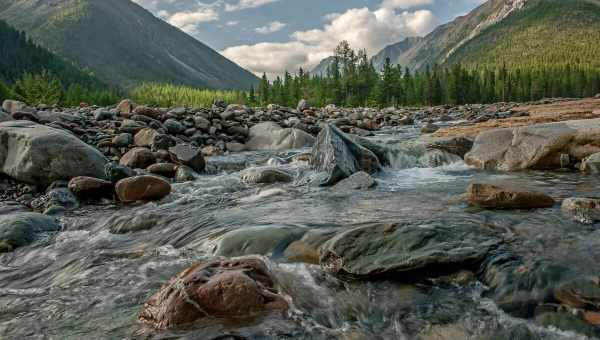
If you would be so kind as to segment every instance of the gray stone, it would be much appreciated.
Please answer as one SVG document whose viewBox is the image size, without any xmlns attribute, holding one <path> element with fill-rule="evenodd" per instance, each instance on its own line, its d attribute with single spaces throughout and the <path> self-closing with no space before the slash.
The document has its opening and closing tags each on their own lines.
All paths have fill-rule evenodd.
<svg viewBox="0 0 600 340">
<path fill-rule="evenodd" d="M 11 251 L 18 247 L 26 245 L 34 241 L 36 234 L 44 232 L 52 232 L 60 230 L 60 226 L 55 219 L 38 213 L 15 213 L 6 215 L 0 215 L 0 252 Z"/>
<path fill-rule="evenodd" d="M 445 270 L 450 271 L 464 268 L 482 261 L 491 249 L 498 244 L 498 240 L 482 226 L 472 223 L 450 226 L 444 223 L 433 222 L 426 224 L 381 224 L 356 228 L 339 234 L 322 246 L 320 261 L 322 268 L 329 272 L 361 278 L 374 278 L 380 275 L 394 275 L 395 278 L 409 280 L 414 278 L 415 273 L 434 275 L 437 270 Z"/>
<path fill-rule="evenodd" d="M 271 122 L 267 122 L 254 125 L 249 132 L 249 139 L 246 145 L 247 150 L 252 151 L 282 151 L 286 150 L 312 146 L 314 144 L 315 138 L 309 134 L 301 130 L 293 128 L 284 129 L 275 123 Z"/>
<path fill-rule="evenodd" d="M 2 111 L 0 111 L 0 123 L 8 121 L 12 121 L 13 119 L 10 115 Z"/>
<path fill-rule="evenodd" d="M 307 100 L 303 99 L 301 99 L 298 103 L 297 107 L 297 111 L 302 112 L 310 108 L 310 105 Z"/>
<path fill-rule="evenodd" d="M 0 122 L 0 171 L 11 177 L 23 182 L 46 186 L 57 180 L 67 180 L 73 177 L 82 176 L 87 176 L 99 178 L 104 178 L 104 167 L 108 160 L 97 150 L 67 132 L 26 121 Z"/>
<path fill-rule="evenodd" d="M 115 183 L 122 179 L 135 176 L 137 174 L 131 168 L 119 164 L 114 162 L 110 162 L 112 163 L 107 163 L 104 169 L 105 177 L 108 180 L 113 183 Z"/>
<path fill-rule="evenodd" d="M 324 185 L 333 185 L 357 172 L 364 171 L 368 173 L 373 173 L 380 169 L 381 166 L 377 157 L 374 153 L 363 147 L 355 143 L 336 127 L 332 125 L 326 125 L 319 134 L 312 151 L 312 166 L 318 171 L 326 173 L 326 177 L 321 184 Z"/>
<path fill-rule="evenodd" d="M 97 121 L 113 120 L 115 117 L 115 115 L 111 112 L 103 108 L 100 108 L 94 111 L 94 119 Z"/>
<path fill-rule="evenodd" d="M 338 192 L 343 192 L 357 190 L 366 190 L 373 187 L 377 185 L 376 181 L 367 173 L 362 171 L 356 173 L 334 185 L 331 190 Z"/>
<path fill-rule="evenodd" d="M 180 183 L 188 182 L 191 181 L 195 180 L 197 176 L 196 172 L 190 168 L 184 165 L 181 165 L 177 167 L 175 174 L 175 182 Z"/>
<path fill-rule="evenodd" d="M 465 155 L 465 162 L 470 165 L 481 169 L 511 171 L 527 169 L 559 169 L 561 165 L 561 159 L 564 154 L 569 155 L 571 162 L 576 163 L 591 155 L 600 152 L 600 145 L 589 141 L 600 140 L 600 119 L 589 119 L 591 120 L 567 121 L 556 123 L 540 124 L 523 127 L 492 130 L 480 133 L 476 139 L 472 150 Z"/>
<path fill-rule="evenodd" d="M 133 136 L 129 133 L 122 133 L 120 134 L 115 136 L 112 141 L 113 145 L 117 147 L 126 147 L 133 144 L 134 140 Z"/>
<path fill-rule="evenodd" d="M 169 152 L 171 156 L 172 161 L 177 164 L 185 165 L 197 172 L 201 172 L 204 171 L 206 164 L 200 148 L 191 145 L 185 144 L 181 144 L 169 148 Z"/>
<path fill-rule="evenodd" d="M 21 111 L 27 107 L 28 106 L 24 103 L 19 101 L 13 100 L 4 100 L 2 105 L 2 109 L 6 112 L 10 114 L 12 114 Z"/>
<path fill-rule="evenodd" d="M 180 123 L 176 120 L 172 119 L 167 119 L 163 124 L 166 130 L 171 134 L 181 134 L 185 131 L 185 127 Z"/>
<path fill-rule="evenodd" d="M 266 225 L 268 226 L 263 226 L 247 227 L 228 232 L 221 238 L 215 251 L 215 255 L 219 256 L 234 257 L 246 255 L 281 255 L 290 243 L 300 239 L 307 229 L 293 226 Z"/>
<path fill-rule="evenodd" d="M 282 170 L 274 168 L 251 168 L 245 170 L 241 172 L 240 176 L 243 183 L 252 184 L 272 184 L 278 182 L 290 182 L 294 179 L 290 174 Z"/>
<path fill-rule="evenodd" d="M 246 150 L 246 146 L 243 144 L 235 142 L 228 142 L 230 143 L 226 143 L 226 149 L 231 152 L 241 152 Z"/>
<path fill-rule="evenodd" d="M 596 174 L 594 175 L 600 174 L 600 153 L 595 153 L 586 158 L 582 160 L 581 165 L 581 171 L 588 174 Z"/>
</svg>

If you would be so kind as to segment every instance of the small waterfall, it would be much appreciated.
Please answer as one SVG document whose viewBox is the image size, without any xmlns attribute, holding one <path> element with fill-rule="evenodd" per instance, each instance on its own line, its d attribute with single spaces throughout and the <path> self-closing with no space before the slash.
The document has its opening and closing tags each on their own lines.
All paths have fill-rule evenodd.
<svg viewBox="0 0 600 340">
<path fill-rule="evenodd" d="M 395 169 L 426 168 L 435 168 L 463 162 L 462 158 L 456 155 L 443 150 L 428 148 L 426 144 L 424 143 L 410 141 L 388 146 L 386 155 L 390 168 Z"/>
</svg>

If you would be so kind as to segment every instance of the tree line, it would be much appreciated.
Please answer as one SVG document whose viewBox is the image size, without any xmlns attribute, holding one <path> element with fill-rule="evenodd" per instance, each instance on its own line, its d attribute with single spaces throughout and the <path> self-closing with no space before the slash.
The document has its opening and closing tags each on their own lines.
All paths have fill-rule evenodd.
<svg viewBox="0 0 600 340">
<path fill-rule="evenodd" d="M 301 98 L 308 99 L 313 106 L 332 104 L 351 107 L 366 106 L 381 107 L 394 105 L 405 106 L 440 105 L 444 104 L 457 105 L 469 103 L 520 102 L 532 101 L 550 97 L 560 97 L 579 98 L 593 96 L 600 92 L 600 69 L 583 63 L 545 64 L 538 64 L 519 67 L 508 67 L 504 64 L 497 66 L 484 66 L 455 64 L 443 67 L 439 66 L 428 67 L 424 70 L 414 72 L 399 65 L 393 65 L 388 58 L 380 70 L 375 69 L 365 50 L 353 51 L 347 42 L 343 42 L 336 48 L 333 60 L 324 75 L 311 75 L 301 69 L 294 76 L 288 72 L 270 82 L 264 74 L 258 87 L 249 91 L 248 102 L 258 105 L 273 103 L 288 106 L 295 106 Z"/>
</svg>

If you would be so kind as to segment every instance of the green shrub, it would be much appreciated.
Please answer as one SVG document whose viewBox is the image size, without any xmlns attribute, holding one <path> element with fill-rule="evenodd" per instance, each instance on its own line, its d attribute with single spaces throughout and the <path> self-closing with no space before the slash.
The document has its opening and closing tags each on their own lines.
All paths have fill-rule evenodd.
<svg viewBox="0 0 600 340">
<path fill-rule="evenodd" d="M 229 103 L 238 103 L 242 104 L 246 102 L 245 93 L 238 91 L 215 90 L 201 89 L 183 86 L 168 84 L 148 83 L 144 83 L 131 91 L 131 98 L 137 103 L 150 106 L 163 107 L 174 107 L 178 106 L 185 107 L 210 107 L 213 103 L 215 99 L 221 99 Z"/>
<path fill-rule="evenodd" d="M 57 105 L 61 101 L 63 94 L 63 90 L 60 82 L 57 77 L 50 74 L 46 71 L 41 72 L 43 73 L 35 74 L 25 73 L 22 78 L 16 81 L 13 90 L 16 98 L 30 105 L 37 105 L 41 104 L 52 105 Z"/>
</svg>

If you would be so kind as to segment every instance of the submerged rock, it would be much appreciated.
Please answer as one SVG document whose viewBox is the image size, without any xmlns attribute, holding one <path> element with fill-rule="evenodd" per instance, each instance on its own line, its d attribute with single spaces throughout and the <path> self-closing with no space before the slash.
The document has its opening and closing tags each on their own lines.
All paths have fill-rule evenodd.
<svg viewBox="0 0 600 340">
<path fill-rule="evenodd" d="M 139 317 L 140 321 L 157 329 L 167 329 L 187 325 L 200 320 L 210 318 L 222 318 L 226 319 L 249 318 L 267 312 L 284 311 L 289 308 L 287 301 L 279 294 L 276 283 L 266 263 L 258 258 L 242 258 L 233 260 L 216 261 L 196 264 L 179 274 L 165 285 L 145 303 Z"/>
<path fill-rule="evenodd" d="M 30 243 L 34 240 L 37 233 L 59 231 L 60 226 L 55 219 L 38 213 L 13 213 L 5 215 L 0 215 L 0 253 L 11 251 L 18 247 L 26 245 Z"/>
<path fill-rule="evenodd" d="M 271 184 L 279 182 L 290 182 L 294 179 L 290 174 L 282 170 L 275 168 L 250 168 L 241 172 L 240 176 L 241 182 L 248 184 Z"/>
<path fill-rule="evenodd" d="M 249 227 L 231 231 L 225 234 L 220 240 L 215 251 L 215 255 L 221 256 L 232 257 L 247 255 L 273 255 L 282 254 L 289 244 L 301 238 L 307 229 L 293 226 L 268 225 L 262 226 Z"/>
<path fill-rule="evenodd" d="M 104 178 L 104 167 L 108 160 L 97 150 L 67 132 L 26 121 L 8 121 L 0 124 L 0 171 L 13 178 L 23 182 L 42 186 L 46 186 L 57 180 L 66 180 L 78 176 L 88 176 L 100 178 Z"/>
<path fill-rule="evenodd" d="M 575 163 L 595 153 L 600 152 L 600 144 L 591 142 L 600 139 L 600 119 L 585 120 L 533 125 L 524 127 L 500 129 L 482 132 L 475 140 L 473 148 L 465 157 L 465 162 L 470 165 L 482 169 L 492 170 L 513 171 L 527 169 L 560 169 L 563 165 L 561 159 L 565 159 L 567 154 L 571 162 Z"/>
<path fill-rule="evenodd" d="M 384 275 L 403 280 L 412 280 L 421 275 L 434 276 L 440 272 L 450 272 L 476 265 L 482 261 L 491 249 L 499 243 L 492 233 L 477 225 L 467 223 L 451 227 L 437 223 L 428 224 L 382 224 L 357 228 L 341 233 L 322 246 L 320 263 L 323 269 L 329 272 L 361 278 L 373 278 Z"/>
<path fill-rule="evenodd" d="M 583 224 L 592 224 L 600 220 L 600 199 L 590 198 L 568 198 L 563 201 L 562 206 L 562 211 L 566 216 L 570 217 L 576 221 Z"/>
<path fill-rule="evenodd" d="M 356 173 L 345 179 L 339 182 L 331 188 L 332 191 L 341 192 L 356 190 L 366 190 L 373 187 L 377 185 L 376 181 L 369 174 L 365 172 L 361 171 Z"/>
<path fill-rule="evenodd" d="M 120 201 L 125 202 L 145 201 L 160 200 L 171 193 L 171 187 L 168 182 L 158 177 L 154 176 L 143 175 L 143 176 L 130 177 L 119 181 L 116 185 L 116 192 Z"/>
<path fill-rule="evenodd" d="M 104 169 L 105 173 L 105 176 L 110 182 L 115 183 L 125 178 L 132 177 L 136 175 L 135 171 L 130 168 L 126 166 L 121 165 L 115 162 L 110 162 L 112 163 L 107 163 Z"/>
<path fill-rule="evenodd" d="M 312 165 L 315 169 L 326 173 L 326 179 L 320 184 L 325 185 L 333 185 L 342 180 L 358 172 L 363 171 L 369 173 L 373 173 L 380 169 L 381 166 L 377 157 L 374 153 L 350 140 L 346 135 L 333 125 L 326 125 L 319 134 L 312 151 Z"/>
<path fill-rule="evenodd" d="M 246 149 L 250 151 L 282 151 L 290 149 L 295 149 L 312 146 L 314 144 L 315 138 L 309 134 L 301 130 L 293 128 L 288 128 L 284 129 L 275 123 L 271 122 L 267 122 L 254 125 L 249 132 L 249 139 L 246 145 Z"/>
<path fill-rule="evenodd" d="M 600 153 L 595 153 L 584 159 L 581 163 L 581 171 L 588 174 L 600 174 Z"/>
<path fill-rule="evenodd" d="M 522 191 L 515 189 L 488 184 L 475 183 L 470 185 L 467 190 L 468 200 L 470 204 L 489 209 L 526 209 L 547 208 L 552 207 L 555 203 L 554 199 L 547 195 L 542 193 L 526 191 Z"/>
<path fill-rule="evenodd" d="M 175 174 L 174 180 L 178 183 L 182 183 L 192 181 L 196 179 L 197 175 L 197 173 L 195 172 L 190 168 L 184 165 L 181 165 L 177 167 Z"/>
</svg>

